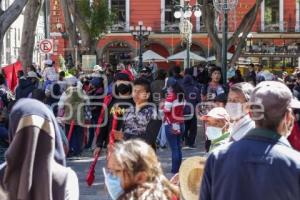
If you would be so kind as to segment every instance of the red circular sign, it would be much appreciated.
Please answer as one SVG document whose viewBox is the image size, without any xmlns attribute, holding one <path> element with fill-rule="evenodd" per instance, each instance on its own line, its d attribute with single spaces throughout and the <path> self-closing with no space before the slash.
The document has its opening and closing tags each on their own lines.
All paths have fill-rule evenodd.
<svg viewBox="0 0 300 200">
<path fill-rule="evenodd" d="M 51 40 L 46 40 L 48 39 L 44 40 L 41 41 L 39 47 L 40 45 L 40 51 L 43 53 L 48 54 L 46 53 L 51 53 L 53 50 L 53 45 Z"/>
</svg>

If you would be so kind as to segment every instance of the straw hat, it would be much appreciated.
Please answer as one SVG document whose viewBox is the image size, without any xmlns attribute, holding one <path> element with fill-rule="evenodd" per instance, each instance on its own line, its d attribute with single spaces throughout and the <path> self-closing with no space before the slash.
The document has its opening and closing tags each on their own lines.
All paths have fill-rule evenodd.
<svg viewBox="0 0 300 200">
<path fill-rule="evenodd" d="M 194 156 L 194 157 L 187 158 L 181 165 L 180 169 L 179 170 L 179 175 L 180 191 L 183 199 L 186 200 L 197 200 L 199 199 L 200 187 L 204 170 L 206 158 L 198 156 Z"/>
</svg>

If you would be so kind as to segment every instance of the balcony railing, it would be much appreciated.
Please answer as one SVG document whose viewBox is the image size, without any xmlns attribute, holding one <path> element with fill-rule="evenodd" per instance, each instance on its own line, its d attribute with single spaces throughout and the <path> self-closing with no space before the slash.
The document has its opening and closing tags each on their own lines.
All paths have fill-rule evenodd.
<svg viewBox="0 0 300 200">
<path fill-rule="evenodd" d="M 260 33 L 287 33 L 300 32 L 300 21 L 296 21 L 295 23 L 284 22 L 283 21 L 281 26 L 280 23 L 276 24 L 269 24 L 268 26 L 266 23 L 263 30 L 260 23 L 257 23 L 253 26 L 252 31 Z M 157 22 L 152 22 L 152 30 L 157 33 L 179 33 L 179 22 L 165 22 L 163 27 L 165 27 L 163 31 L 161 28 L 163 24 L 159 21 L 155 21 Z M 120 23 L 113 24 L 110 28 L 110 32 L 115 33 L 122 33 L 129 32 L 129 26 L 127 26 L 126 22 L 118 22 Z M 197 30 L 195 22 L 193 22 L 193 33 L 205 33 L 206 29 L 204 25 L 200 25 L 200 30 Z M 236 23 L 234 22 L 229 22 L 228 27 L 229 32 L 234 32 L 238 27 Z M 222 25 L 220 24 L 218 28 L 218 32 L 221 33 L 222 31 Z M 129 25 L 133 25 L 135 24 L 131 24 Z"/>
<path fill-rule="evenodd" d="M 281 46 L 269 45 L 252 45 L 248 46 L 244 49 L 244 53 L 251 53 L 272 54 L 281 54 L 279 53 L 286 54 L 299 54 L 300 52 L 300 45 L 296 44 L 294 45 L 285 45 Z"/>
<path fill-rule="evenodd" d="M 152 31 L 156 33 L 179 33 L 179 22 L 169 23 L 167 22 L 163 24 L 159 21 L 155 21 L 157 22 L 152 22 Z M 128 26 L 129 27 L 131 27 L 126 25 L 128 24 L 124 22 L 120 22 L 116 24 L 113 24 L 109 29 L 111 33 L 124 33 L 129 32 Z M 202 33 L 206 32 L 205 26 L 200 26 L 200 30 L 197 30 L 196 26 L 194 23 L 193 32 L 194 33 Z M 162 31 L 161 27 L 165 27 L 164 28 Z M 134 24 L 131 24 L 129 25 L 134 26 Z M 163 25 L 165 26 L 162 26 Z"/>
</svg>

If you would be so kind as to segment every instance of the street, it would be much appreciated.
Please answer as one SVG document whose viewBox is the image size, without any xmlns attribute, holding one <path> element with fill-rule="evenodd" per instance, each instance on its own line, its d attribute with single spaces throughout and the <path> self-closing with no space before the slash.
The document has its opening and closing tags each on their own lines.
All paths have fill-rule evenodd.
<svg viewBox="0 0 300 200">
<path fill-rule="evenodd" d="M 93 153 L 90 151 L 84 151 L 84 156 L 77 159 L 68 159 L 68 166 L 72 168 L 76 172 L 79 179 L 80 200 L 110 200 L 109 195 L 105 188 L 103 175 L 102 170 L 105 164 L 105 157 L 101 156 L 97 164 L 94 184 L 90 187 L 85 183 L 85 178 L 89 169 L 90 164 L 93 159 L 89 156 Z M 198 131 L 196 142 L 196 149 L 183 149 L 182 151 L 183 155 L 183 159 L 186 159 L 188 157 L 200 155 L 200 156 L 205 154 L 204 147 L 204 137 L 201 131 Z M 171 169 L 171 152 L 168 148 L 166 149 L 161 149 L 157 150 L 158 155 L 159 159 L 162 164 L 163 170 L 167 178 L 171 178 L 172 174 L 170 173 Z M 201 126 L 197 129 L 202 130 Z"/>
</svg>

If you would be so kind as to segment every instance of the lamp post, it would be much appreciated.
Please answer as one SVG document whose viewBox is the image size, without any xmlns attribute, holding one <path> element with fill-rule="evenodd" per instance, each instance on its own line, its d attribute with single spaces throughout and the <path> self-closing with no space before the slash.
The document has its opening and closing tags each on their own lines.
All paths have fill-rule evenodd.
<svg viewBox="0 0 300 200">
<path fill-rule="evenodd" d="M 213 0 L 214 6 L 217 11 L 223 14 L 223 18 L 222 41 L 222 63 L 223 81 L 224 86 L 227 82 L 227 52 L 228 46 L 227 42 L 228 34 L 228 12 L 236 7 L 238 0 Z"/>
<path fill-rule="evenodd" d="M 143 65 L 143 59 L 142 55 L 143 47 L 143 41 L 146 41 L 151 33 L 153 28 L 144 26 L 142 21 L 139 21 L 137 26 L 130 26 L 130 31 L 135 40 L 139 41 L 139 47 L 140 45 L 139 52 L 139 72 L 142 69 Z"/>
<path fill-rule="evenodd" d="M 199 18 L 202 14 L 201 9 L 200 10 L 201 5 L 200 4 L 190 5 L 189 0 L 185 0 L 184 5 L 176 5 L 173 7 L 177 10 L 174 13 L 174 17 L 178 19 L 181 18 L 183 18 L 183 20 L 180 24 L 180 32 L 182 35 L 183 42 L 187 43 L 186 44 L 186 53 L 187 51 L 186 59 L 186 63 L 185 68 L 190 68 L 190 47 L 192 43 L 192 32 L 193 26 L 190 21 L 190 19 L 194 11 L 194 13 L 195 17 Z"/>
</svg>

